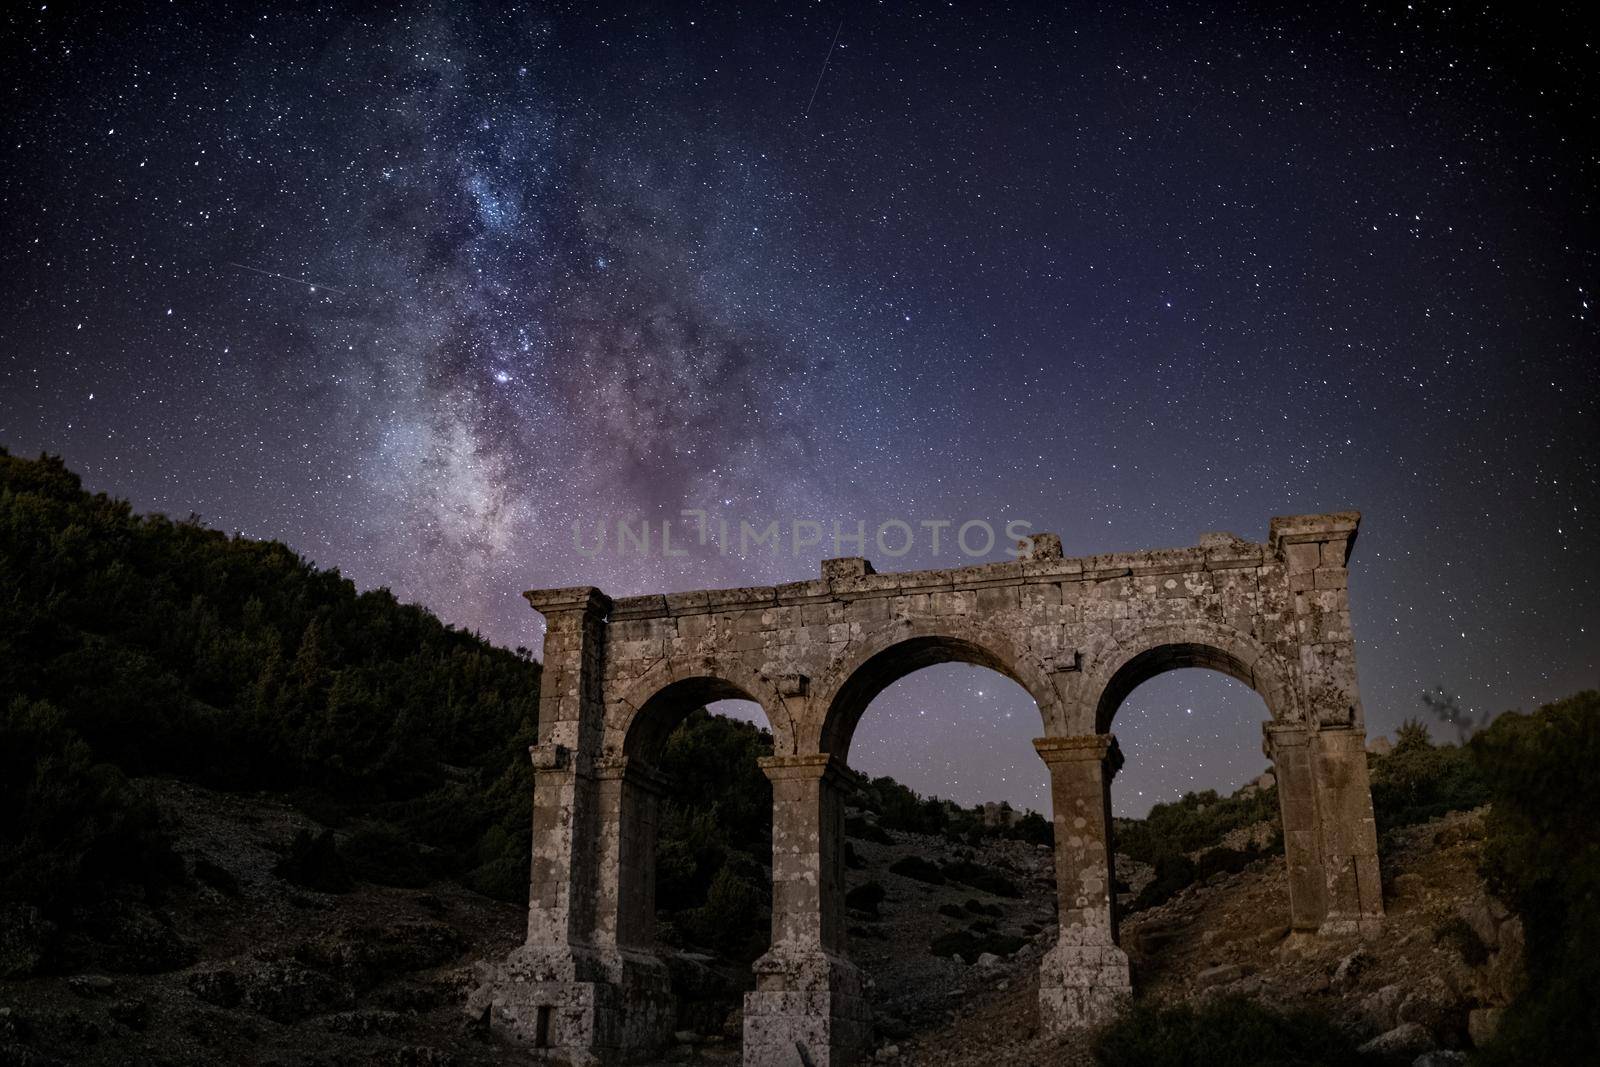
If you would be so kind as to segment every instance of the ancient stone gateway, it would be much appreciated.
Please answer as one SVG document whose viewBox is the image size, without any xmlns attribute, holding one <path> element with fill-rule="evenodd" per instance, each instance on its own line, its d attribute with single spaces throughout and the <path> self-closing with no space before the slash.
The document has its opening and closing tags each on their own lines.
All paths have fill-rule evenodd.
<svg viewBox="0 0 1600 1067">
<path fill-rule="evenodd" d="M 761 705 L 774 735 L 774 753 L 762 765 L 773 786 L 772 941 L 743 1008 L 745 1064 L 843 1064 L 871 1039 L 861 974 L 848 960 L 844 918 L 843 809 L 836 786 L 857 722 L 875 695 L 911 670 L 951 660 L 989 666 L 1032 694 L 1043 719 L 1037 748 L 1052 776 L 1059 939 L 1041 963 L 1040 1014 L 1046 1029 L 1065 1030 L 1106 1019 L 1130 993 L 1128 958 L 1117 944 L 1110 858 L 1109 782 L 1121 760 L 1111 728 L 1121 701 L 1141 682 L 1175 667 L 1213 667 L 1253 687 L 1267 703 L 1264 750 L 1276 767 L 1287 856 L 1291 926 L 1325 934 L 1371 933 L 1383 911 L 1345 580 L 1359 515 L 1346 513 L 1273 518 L 1266 544 L 1210 533 L 1195 547 L 1065 559 L 1054 534 L 1032 536 L 1016 562 L 880 575 L 863 559 L 827 559 L 820 579 L 776 586 L 611 599 L 589 586 L 527 593 L 547 621 L 538 744 L 534 748 L 533 853 L 527 943 L 491 968 L 468 1005 L 554 1062 L 614 1062 L 656 1048 L 673 1026 L 673 1000 L 665 966 L 654 952 L 654 855 L 659 797 L 671 787 L 650 766 L 670 733 L 688 712 L 713 700 L 738 697 Z"/>
</svg>

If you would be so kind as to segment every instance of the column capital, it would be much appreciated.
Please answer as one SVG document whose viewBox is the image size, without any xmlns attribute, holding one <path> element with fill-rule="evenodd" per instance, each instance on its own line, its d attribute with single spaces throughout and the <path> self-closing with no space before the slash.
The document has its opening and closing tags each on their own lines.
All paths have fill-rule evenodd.
<svg viewBox="0 0 1600 1067">
<path fill-rule="evenodd" d="M 578 586 L 525 591 L 523 595 L 534 609 L 547 617 L 555 613 L 571 611 L 581 611 L 588 615 L 604 615 L 609 613 L 613 602 L 595 586 Z"/>
<path fill-rule="evenodd" d="M 758 757 L 757 762 L 768 778 L 773 781 L 803 779 L 822 779 L 842 776 L 845 772 L 845 764 L 831 753 L 817 753 L 801 755 L 779 755 Z"/>
<path fill-rule="evenodd" d="M 1262 723 L 1262 751 L 1265 756 L 1275 759 L 1278 750 L 1309 745 L 1314 728 L 1303 722 L 1282 722 L 1269 720 Z"/>
<path fill-rule="evenodd" d="M 1123 759 L 1115 735 L 1106 733 L 1085 735 L 1055 736 L 1034 739 L 1033 744 L 1041 759 L 1049 765 L 1083 761 L 1104 761 L 1110 763 L 1112 773 L 1122 765 Z"/>
<path fill-rule="evenodd" d="M 673 780 L 652 764 L 637 757 L 617 756 L 595 761 L 594 776 L 599 781 L 618 780 L 660 796 L 670 792 Z"/>
</svg>

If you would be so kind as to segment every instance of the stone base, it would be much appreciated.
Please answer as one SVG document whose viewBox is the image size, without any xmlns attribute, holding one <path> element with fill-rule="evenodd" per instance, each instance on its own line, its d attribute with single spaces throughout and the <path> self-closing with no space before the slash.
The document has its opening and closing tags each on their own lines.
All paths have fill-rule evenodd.
<svg viewBox="0 0 1600 1067">
<path fill-rule="evenodd" d="M 1041 960 L 1039 997 L 1041 1027 L 1047 1033 L 1060 1034 L 1096 1026 L 1111 1021 L 1127 1006 L 1132 994 L 1128 956 L 1124 951 L 1109 941 L 1092 943 L 1071 943 L 1065 935 Z"/>
<path fill-rule="evenodd" d="M 1383 928 L 1383 915 L 1340 915 L 1330 913 L 1317 930 L 1318 936 L 1325 938 L 1344 938 L 1357 937 L 1368 940 L 1374 940 L 1381 936 Z"/>
<path fill-rule="evenodd" d="M 533 1062 L 589 1067 L 616 1064 L 658 1050 L 669 1041 L 677 1012 L 666 964 L 648 953 L 613 950 L 602 953 L 565 946 L 524 945 L 498 964 L 478 964 L 478 986 L 469 997 L 466 1011 L 523 1045 Z"/>
<path fill-rule="evenodd" d="M 871 1015 L 860 970 L 843 958 L 823 951 L 791 952 L 776 948 L 754 963 L 757 990 L 746 994 L 744 1004 L 743 1063 L 746 1067 L 842 1067 L 861 1059 L 872 1037 Z"/>
</svg>

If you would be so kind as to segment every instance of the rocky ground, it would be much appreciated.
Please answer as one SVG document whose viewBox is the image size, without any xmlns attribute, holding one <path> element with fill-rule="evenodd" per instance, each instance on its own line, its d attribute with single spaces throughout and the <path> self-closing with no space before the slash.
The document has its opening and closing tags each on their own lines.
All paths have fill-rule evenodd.
<svg viewBox="0 0 1600 1067">
<path fill-rule="evenodd" d="M 139 787 L 156 801 L 177 837 L 177 850 L 194 876 L 192 887 L 163 901 L 130 905 L 82 925 L 124 947 L 92 971 L 0 983 L 0 1064 L 391 1064 L 397 1066 L 506 1063 L 506 1051 L 465 1025 L 461 1010 L 474 957 L 506 951 L 520 939 L 524 911 L 443 882 L 424 891 L 364 886 L 337 896 L 298 889 L 272 872 L 295 833 L 310 821 L 276 798 L 221 794 L 174 782 L 146 780 Z M 30 950 L 27 924 L 10 915 L 3 950 L 8 965 Z M 68 945 L 67 952 L 88 956 L 90 948 Z"/>
<path fill-rule="evenodd" d="M 97 918 L 135 948 L 101 969 L 0 983 L 0 1063 L 478 1064 L 516 1062 L 516 1053 L 469 1023 L 461 1012 L 474 960 L 508 951 L 522 936 L 523 911 L 445 883 L 418 891 L 364 886 L 337 896 L 297 889 L 272 871 L 305 817 L 273 798 L 228 796 L 173 782 L 140 783 L 161 804 L 196 883 L 181 896 Z M 1458 813 L 1394 834 L 1384 858 L 1389 919 L 1381 939 L 1326 943 L 1289 935 L 1282 858 L 1263 859 L 1237 874 L 1220 875 L 1122 923 L 1139 997 L 1167 1003 L 1238 994 L 1275 1006 L 1316 1008 L 1404 1064 L 1433 1049 L 1464 1049 L 1487 1032 L 1513 992 L 1520 958 L 1520 925 L 1486 898 L 1475 872 L 1482 813 Z M 1048 849 L 1011 840 L 964 846 L 940 838 L 885 832 L 856 820 L 850 873 L 852 956 L 869 975 L 880 1034 L 873 1057 L 880 1062 L 952 1065 L 1093 1063 L 1085 1041 L 1055 1041 L 1038 1032 L 1036 964 L 1054 934 L 1053 870 Z M 702 994 L 667 1062 L 738 1062 L 737 980 L 707 956 L 679 952 L 671 961 L 677 980 Z M 12 961 L 29 950 L 28 916 L 10 915 L 0 953 Z M 1123 861 L 1118 877 L 1136 891 L 1149 870 Z"/>
</svg>

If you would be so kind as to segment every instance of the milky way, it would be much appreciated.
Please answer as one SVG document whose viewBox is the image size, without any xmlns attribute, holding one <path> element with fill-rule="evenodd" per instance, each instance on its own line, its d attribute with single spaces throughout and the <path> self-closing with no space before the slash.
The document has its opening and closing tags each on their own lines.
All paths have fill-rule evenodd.
<svg viewBox="0 0 1600 1067">
<path fill-rule="evenodd" d="M 540 628 L 516 594 L 529 587 L 595 583 L 613 594 L 804 579 L 833 551 L 832 522 L 1021 520 L 1062 534 L 1070 553 L 1191 544 L 1208 529 L 1262 538 L 1271 514 L 1361 508 L 1351 592 L 1368 719 L 1378 733 L 1421 711 L 1419 691 L 1443 683 L 1478 711 L 1530 706 L 1599 681 L 1596 374 L 1593 49 L 1565 16 L 1404 6 L 1276 17 L 1242 9 L 878 9 L 578 5 L 507 14 L 485 5 L 325 6 L 314 13 L 163 5 L 91 15 L 41 6 L 5 14 L 0 445 L 60 453 L 96 490 L 290 545 L 368 586 L 383 585 L 501 643 L 538 648 Z M 1037 710 L 1014 684 L 980 669 L 948 665 L 911 676 L 878 699 L 852 750 L 856 764 L 946 795 L 1041 805 Z M 1260 699 L 1233 681 L 1193 670 L 1156 679 L 1134 694 L 1115 725 L 1131 758 L 1115 790 L 1124 812 L 1195 787 L 1231 787 L 1260 771 Z M 817 521 L 822 544 L 741 558 L 695 538 L 683 509 L 756 525 Z M 674 521 L 684 556 L 578 552 L 572 533 Z M 880 570 L 963 563 L 924 541 Z"/>
</svg>

